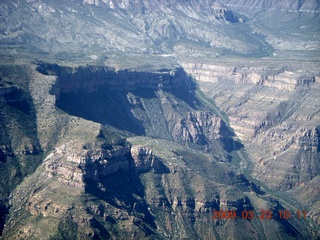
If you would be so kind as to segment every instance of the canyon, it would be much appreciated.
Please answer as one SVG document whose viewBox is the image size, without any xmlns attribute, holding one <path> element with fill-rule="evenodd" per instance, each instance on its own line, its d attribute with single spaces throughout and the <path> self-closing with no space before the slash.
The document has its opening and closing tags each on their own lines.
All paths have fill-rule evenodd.
<svg viewBox="0 0 320 240">
<path fill-rule="evenodd" d="M 0 175 L 0 238 L 7 239 L 318 239 L 320 235 L 320 192 L 319 188 L 320 128 L 319 3 L 315 0 L 295 1 L 196 0 L 190 1 L 115 0 L 53 1 L 42 0 L 12 1 L 3 0 L 0 5 Z M 238 218 L 233 220 L 212 217 L 214 211 L 234 210 Z M 272 210 L 272 220 L 262 216 L 262 211 Z M 286 209 L 293 216 L 286 220 L 280 214 Z M 256 217 L 243 219 L 249 211 L 254 211 Z"/>
</svg>

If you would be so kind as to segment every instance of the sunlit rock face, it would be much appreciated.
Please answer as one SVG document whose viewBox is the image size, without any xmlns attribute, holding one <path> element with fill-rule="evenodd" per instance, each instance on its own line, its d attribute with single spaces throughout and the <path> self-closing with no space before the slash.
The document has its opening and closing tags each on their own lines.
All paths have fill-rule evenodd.
<svg viewBox="0 0 320 240">
<path fill-rule="evenodd" d="M 318 175 L 319 144 L 318 127 L 319 115 L 313 111 L 319 107 L 319 101 L 313 97 L 318 94 L 320 89 L 316 71 L 309 70 L 303 72 L 298 68 L 260 67 L 236 67 L 216 65 L 183 63 L 183 65 L 187 72 L 191 73 L 200 83 L 201 88 L 210 96 L 215 99 L 216 103 L 228 113 L 231 125 L 248 149 L 257 165 L 254 169 L 254 174 L 272 187 L 287 188 L 293 188 L 304 182 L 314 178 Z M 301 158 L 303 150 L 309 156 L 307 162 Z M 277 181 L 270 181 L 277 171 Z"/>
</svg>

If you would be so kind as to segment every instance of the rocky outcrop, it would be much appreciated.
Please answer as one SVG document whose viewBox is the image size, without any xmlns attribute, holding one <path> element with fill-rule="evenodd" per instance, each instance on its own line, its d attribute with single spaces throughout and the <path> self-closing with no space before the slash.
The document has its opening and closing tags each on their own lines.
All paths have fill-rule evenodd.
<svg viewBox="0 0 320 240">
<path fill-rule="evenodd" d="M 51 92 L 57 96 L 61 93 L 69 93 L 88 92 L 86 93 L 95 92 L 103 86 L 108 86 L 109 90 L 123 91 L 134 90 L 141 87 L 153 89 L 162 89 L 166 90 L 171 89 L 175 89 L 184 86 L 188 80 L 188 77 L 182 68 L 171 69 L 161 69 L 157 71 L 147 72 L 149 71 L 120 70 L 116 71 L 114 68 L 98 66 L 78 67 L 73 68 L 48 64 L 39 64 L 37 70 L 43 74 L 50 75 L 56 75 L 58 79 L 56 84 L 51 91 Z"/>
<path fill-rule="evenodd" d="M 211 141 L 215 141 L 219 139 L 227 138 L 229 133 L 228 132 L 226 127 L 225 129 L 225 124 L 222 119 L 216 116 L 210 112 L 203 112 L 199 111 L 197 112 L 190 112 L 187 116 L 181 117 L 171 126 L 170 131 L 175 141 L 187 143 L 188 142 L 197 144 L 202 145 L 207 145 Z"/>
<path fill-rule="evenodd" d="M 164 173 L 168 169 L 164 166 L 159 157 L 155 156 L 152 150 L 146 147 L 140 146 L 132 146 L 124 141 L 122 145 L 110 145 L 106 148 L 103 143 L 101 146 L 98 144 L 87 144 L 81 145 L 80 142 L 71 141 L 71 142 L 62 145 L 49 154 L 45 161 L 45 166 L 48 173 L 48 177 L 58 177 L 58 180 L 65 184 L 79 188 L 83 188 L 85 186 L 85 182 L 98 182 L 100 177 L 107 176 L 117 173 L 121 170 L 126 171 L 134 171 L 138 173 L 144 173 L 149 171 L 160 172 Z"/>
<path fill-rule="evenodd" d="M 220 208 L 224 208 L 235 209 L 239 211 L 240 213 L 245 209 L 253 209 L 253 208 L 248 197 L 245 197 L 243 198 L 232 200 L 225 198 L 220 199 Z"/>
<path fill-rule="evenodd" d="M 311 150 L 320 152 L 320 135 L 319 130 L 318 128 L 314 128 L 310 129 L 310 128 L 301 127 L 296 131 L 300 134 L 299 135 L 296 142 L 296 146 L 302 149 L 307 150 Z"/>
<path fill-rule="evenodd" d="M 224 20 L 228 22 L 234 23 L 239 22 L 239 20 L 232 11 L 225 6 L 220 3 L 216 1 L 214 1 L 211 6 L 213 10 L 214 14 L 216 18 L 216 19 L 220 20 Z"/>
<path fill-rule="evenodd" d="M 215 83 L 226 81 L 226 80 L 234 82 L 236 84 L 244 84 L 255 85 L 259 87 L 267 87 L 276 88 L 280 90 L 284 90 L 293 91 L 299 87 L 299 86 L 303 86 L 307 88 L 315 88 L 319 89 L 319 84 L 316 84 L 316 76 L 306 76 L 298 71 L 291 70 L 287 70 L 282 67 L 268 67 L 270 68 L 262 67 L 241 67 L 235 66 L 235 67 L 216 65 L 212 64 L 194 63 L 182 63 L 183 68 L 200 82 Z"/>
<path fill-rule="evenodd" d="M 228 6 L 250 7 L 239 0 L 223 1 L 226 5 L 210 0 L 173 1 L 169 0 L 110 0 L 50 1 L 29 0 L 25 1 L 11 0 L 0 3 L 0 30 L 1 61 L 8 65 L 21 63 L 32 64 L 34 59 L 45 59 L 49 64 L 38 62 L 37 72 L 32 69 L 32 80 L 20 70 L 0 71 L 6 82 L 23 86 L 22 91 L 0 90 L 0 125 L 7 125 L 0 133 L 1 146 L 11 146 L 0 150 L 0 165 L 3 158 L 15 160 L 17 154 L 22 156 L 22 161 L 6 161 L 0 186 L 12 188 L 18 183 L 7 184 L 6 179 L 29 175 L 10 197 L 11 210 L 5 228 L 5 238 L 43 239 L 141 239 L 145 238 L 174 239 L 248 239 L 312 238 L 312 222 L 308 220 L 270 221 L 255 219 L 251 221 L 212 221 L 212 209 L 268 209 L 272 203 L 268 195 L 275 197 L 275 193 L 266 188 L 267 194 L 254 190 L 248 176 L 252 175 L 272 188 L 288 190 L 318 178 L 319 169 L 319 73 L 309 69 L 318 69 L 316 51 L 312 53 L 312 60 L 306 61 L 308 53 L 296 50 L 318 50 L 317 26 L 313 27 L 313 22 L 318 23 L 318 12 L 307 6 L 318 6 L 314 0 L 281 2 L 272 0 L 246 1 L 256 9 L 243 12 L 255 12 L 248 18 L 232 11 Z M 215 101 L 216 105 L 198 93 L 184 70 L 176 65 L 178 61 L 199 80 L 201 88 Z M 298 26 L 299 30 L 293 31 L 282 24 L 295 12 L 293 19 L 307 12 L 312 12 L 298 24 L 290 20 L 290 28 Z M 132 146 L 124 140 L 112 141 L 118 133 L 121 137 L 138 136 L 137 145 Z M 265 19 L 275 18 L 272 25 L 258 20 L 268 9 L 276 12 Z M 42 164 L 34 161 L 41 148 L 50 153 Z M 238 136 L 246 146 L 238 152 L 235 142 L 230 142 Z M 101 138 L 100 124 L 114 129 Z M 313 199 L 304 196 L 306 206 L 320 198 L 315 194 Z M 20 100 L 30 92 L 32 97 L 22 104 Z M 318 221 L 317 212 L 309 215 Z M 197 66 L 194 61 L 210 63 Z M 305 189 L 309 192 L 316 188 L 312 186 Z M 9 158 L 11 147 L 15 155 Z M 229 121 L 236 135 L 229 128 Z M 279 52 L 276 48 L 290 51 Z M 214 109 L 219 118 L 209 109 Z M 301 70 L 300 65 L 308 67 Z M 281 193 L 276 196 L 287 196 Z"/>
<path fill-rule="evenodd" d="M 215 142 L 228 138 L 230 133 L 223 120 L 201 106 L 200 102 L 193 96 L 194 84 L 184 71 L 180 67 L 172 70 L 164 69 L 153 72 L 139 72 L 126 70 L 116 71 L 110 68 L 97 66 L 72 68 L 43 64 L 38 66 L 38 70 L 43 74 L 52 74 L 57 75 L 57 83 L 52 87 L 51 92 L 56 98 L 56 105 L 70 114 L 104 124 L 108 124 L 114 127 L 123 128 L 133 133 L 171 140 L 184 144 L 192 144 L 197 147 L 203 147 L 210 151 L 216 143 Z M 197 105 L 198 109 L 194 110 Z"/>
<path fill-rule="evenodd" d="M 159 168 L 160 162 L 160 161 L 153 153 L 151 149 L 141 146 L 133 146 L 131 149 L 131 155 L 133 159 L 133 168 L 138 172 L 146 172 L 151 170 L 152 169 L 158 170 L 156 169 Z"/>
<path fill-rule="evenodd" d="M 45 160 L 46 164 L 45 165 L 49 177 L 57 176 L 58 180 L 66 184 L 81 188 L 85 187 L 85 181 L 98 181 L 99 176 L 106 176 L 118 172 L 120 169 L 128 171 L 130 167 L 130 145 L 125 143 L 124 145 L 115 145 L 108 149 L 104 149 L 98 144 L 82 144 L 79 142 L 72 141 L 55 149 Z"/>
<path fill-rule="evenodd" d="M 318 164 L 319 150 L 318 122 L 319 118 L 318 110 L 320 102 L 313 97 L 319 94 L 320 89 L 316 72 L 312 70 L 307 70 L 303 73 L 295 68 L 265 67 L 231 67 L 230 65 L 196 64 L 187 63 L 182 65 L 199 80 L 202 90 L 215 100 L 216 104 L 228 113 L 231 126 L 245 145 L 251 157 L 256 165 L 253 169 L 253 176 L 266 182 L 272 187 L 290 189 L 298 186 L 302 183 L 310 180 L 317 176 L 319 172 Z M 276 174 L 276 180 L 270 180 Z"/>
<path fill-rule="evenodd" d="M 90 238 L 94 235 L 103 234 L 103 236 L 129 237 L 133 235 L 140 239 L 144 236 L 159 236 L 164 239 L 171 234 L 180 238 L 186 237 L 188 234 L 208 236 L 214 234 L 201 229 L 206 228 L 211 229 L 212 224 L 227 232 L 229 228 L 238 228 L 233 221 L 227 224 L 225 219 L 213 219 L 213 210 L 235 210 L 240 219 L 244 210 L 269 209 L 269 201 L 258 192 L 250 192 L 248 181 L 242 174 L 238 175 L 225 164 L 208 158 L 208 154 L 193 150 L 189 152 L 188 148 L 172 142 L 170 147 L 177 150 L 172 150 L 160 140 L 155 146 L 157 150 L 153 150 L 148 144 L 154 144 L 156 140 L 143 137 L 136 139 L 145 143 L 148 147 L 143 144 L 130 146 L 124 140 L 117 140 L 103 143 L 101 136 L 94 142 L 84 144 L 79 141 L 73 141 L 56 148 L 53 153 L 48 156 L 43 165 L 16 190 L 11 200 L 14 207 L 10 214 L 5 231 L 6 236 L 28 237 L 41 235 L 46 236 L 71 232 L 83 238 Z M 258 223 L 263 225 L 266 221 L 255 218 L 237 223 L 242 230 L 237 232 L 242 236 L 246 235 L 248 225 L 252 227 Z M 160 159 L 156 152 L 161 156 L 166 155 L 165 164 L 169 163 L 174 170 L 169 172 L 156 172 Z M 130 171 L 121 171 L 126 165 L 118 168 L 114 162 L 130 162 Z M 274 229 L 281 230 L 283 222 L 277 220 L 272 222 Z M 38 227 L 40 222 L 46 231 Z M 155 174 L 146 172 L 155 169 Z M 19 229 L 11 233 L 11 229 Z M 224 236 L 223 232 L 216 236 Z M 50 224 L 50 231 L 47 230 Z"/>
<path fill-rule="evenodd" d="M 52 153 L 48 155 L 45 161 L 45 168 L 48 174 L 47 178 L 52 178 L 56 177 L 59 181 L 67 185 L 73 186 L 81 189 L 84 187 L 83 178 L 83 171 L 79 167 L 82 161 L 86 160 L 80 157 L 83 153 L 79 147 L 80 143 L 70 142 L 69 144 L 65 144 L 55 149 Z"/>
<path fill-rule="evenodd" d="M 243 199 L 238 200 L 240 201 L 230 203 L 232 202 L 228 201 L 228 203 L 227 203 L 222 200 L 222 202 L 219 196 L 215 199 L 213 201 L 209 201 L 205 199 L 197 198 L 184 198 L 186 197 L 181 198 L 180 196 L 175 196 L 175 197 L 171 203 L 170 202 L 172 209 L 176 209 L 180 207 L 184 212 L 190 212 L 190 210 L 194 211 L 198 213 L 210 213 L 212 209 L 217 210 L 227 207 L 239 207 L 244 208 L 242 207 L 243 201 Z"/>
</svg>

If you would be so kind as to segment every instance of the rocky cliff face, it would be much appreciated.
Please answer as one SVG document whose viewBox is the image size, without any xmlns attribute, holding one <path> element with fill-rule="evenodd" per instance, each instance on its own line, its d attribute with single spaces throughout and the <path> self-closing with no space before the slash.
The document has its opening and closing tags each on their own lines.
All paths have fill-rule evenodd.
<svg viewBox="0 0 320 240">
<path fill-rule="evenodd" d="M 155 156 L 152 150 L 143 146 L 133 146 L 131 149 L 131 155 L 133 159 L 133 170 L 137 171 L 138 172 L 147 172 L 152 170 L 154 172 L 162 172 L 168 170 L 163 164 L 159 158 Z"/>
<path fill-rule="evenodd" d="M 319 94 L 319 77 L 317 72 L 307 69 L 301 71 L 302 65 L 298 66 L 282 68 L 276 67 L 265 68 L 224 66 L 212 64 L 190 64 L 183 64 L 187 72 L 191 73 L 200 83 L 201 89 L 214 99 L 216 104 L 228 113 L 230 124 L 244 144 L 250 157 L 253 161 L 252 165 L 247 166 L 252 175 L 264 182 L 270 187 L 284 191 L 289 190 L 288 194 L 299 201 L 307 202 L 307 198 L 313 203 L 305 208 L 309 210 L 308 216 L 318 222 L 318 194 L 310 191 L 310 186 L 314 186 L 318 183 L 319 177 L 319 117 L 318 110 L 320 105 L 315 96 Z"/>
<path fill-rule="evenodd" d="M 294 69 L 294 67 L 283 66 L 279 67 L 274 66 L 266 67 L 251 67 L 243 66 L 245 67 L 209 64 L 201 63 L 182 63 L 182 65 L 188 73 L 191 73 L 194 78 L 201 82 L 205 82 L 216 83 L 224 81 L 230 81 L 240 85 L 255 85 L 260 88 L 265 87 L 275 88 L 281 90 L 286 90 L 291 92 L 299 88 L 309 88 L 320 89 L 320 80 L 317 72 L 312 72 L 308 73 L 302 72 L 298 69 Z"/>
<path fill-rule="evenodd" d="M 190 1 L 114 0 L 55 1 L 43 0 L 12 1 L 3 0 L 0 5 L 0 175 L 0 231 L 6 239 L 226 239 L 316 239 L 319 235 L 319 135 L 319 40 L 318 36 L 319 6 L 318 1 L 286 1 L 194 0 Z M 295 214 L 298 208 L 306 211 L 306 218 L 284 220 L 277 214 L 285 209 Z M 234 210 L 239 218 L 232 220 L 212 217 L 214 211 Z M 268 221 L 260 211 L 264 209 L 273 211 L 273 219 Z M 252 210 L 256 213 L 254 219 L 242 219 Z"/>
<path fill-rule="evenodd" d="M 139 88 L 160 89 L 168 90 L 171 89 L 176 89 L 185 86 L 188 79 L 188 77 L 181 67 L 173 70 L 165 69 L 150 72 L 146 71 L 120 70 L 117 71 L 113 68 L 97 66 L 82 67 L 82 66 L 73 68 L 54 65 L 41 64 L 36 68 L 40 72 L 47 75 L 54 75 L 58 77 L 56 84 L 53 89 L 52 92 L 59 97 L 59 94 L 87 92 L 85 93 L 97 92 L 102 87 L 106 87 L 113 91 L 126 91 L 130 90 L 133 91 Z"/>
<path fill-rule="evenodd" d="M 175 122 L 171 121 L 169 128 L 169 130 L 172 134 L 174 140 L 183 144 L 190 143 L 201 145 L 208 145 L 209 142 L 214 142 L 220 140 L 227 139 L 231 135 L 225 124 L 222 119 L 214 115 L 210 112 L 200 112 L 190 113 L 187 116 L 181 117 Z"/>
<path fill-rule="evenodd" d="M 181 69 L 168 70 L 164 69 L 152 72 L 117 71 L 103 67 L 81 67 L 73 69 L 61 67 L 57 65 L 53 66 L 39 65 L 37 70 L 47 75 L 56 73 L 56 79 L 50 91 L 55 97 L 57 106 L 73 115 L 78 116 L 104 124 L 108 123 L 117 128 L 124 128 L 129 131 L 163 139 L 172 140 L 198 148 L 203 148 L 210 151 L 219 146 L 218 141 L 223 141 L 232 136 L 224 122 L 210 111 L 205 110 L 199 101 L 193 94 L 195 87 L 189 76 Z"/>
<path fill-rule="evenodd" d="M 166 169 L 160 159 L 153 154 L 152 150 L 142 146 L 132 146 L 123 139 L 118 143 L 112 145 L 105 143 L 98 143 L 92 144 L 88 143 L 81 145 L 81 143 L 72 141 L 62 145 L 55 149 L 52 153 L 48 155 L 44 163 L 45 170 L 48 175 L 47 178 L 53 178 L 65 185 L 84 190 L 85 184 L 87 182 L 99 182 L 99 179 L 105 176 L 109 176 L 117 173 L 121 171 L 145 172 L 152 171 L 159 172 Z M 66 159 L 63 161 L 60 159 Z"/>
<path fill-rule="evenodd" d="M 233 136 L 224 121 L 210 110 L 204 107 L 195 94 L 187 76 L 183 81 L 176 75 L 179 88 L 175 89 L 175 78 L 167 71 L 171 83 L 169 87 L 160 87 L 151 82 L 150 86 L 142 79 L 131 89 L 114 87 L 109 82 L 115 81 L 106 69 L 90 67 L 88 72 L 66 76 L 61 73 L 42 69 L 34 72 L 31 83 L 35 87 L 31 93 L 36 107 L 38 116 L 37 121 L 38 126 L 48 130 L 53 126 L 61 130 L 39 135 L 41 146 L 49 148 L 55 136 L 59 139 L 36 172 L 22 183 L 10 197 L 11 210 L 5 225 L 5 237 L 32 238 L 40 236 L 53 237 L 91 238 L 95 237 L 106 238 L 110 237 L 139 239 L 152 236 L 159 238 L 177 237 L 184 238 L 189 236 L 221 238 L 232 235 L 229 225 L 218 219 L 212 220 L 212 210 L 234 209 L 240 217 L 245 209 L 268 208 L 276 210 L 279 204 L 268 200 L 263 190 L 229 165 L 232 158 L 228 152 L 235 151 L 234 147 L 227 149 L 225 144 L 231 141 Z M 142 136 L 125 139 L 119 135 L 133 135 L 132 127 L 128 133 L 118 129 L 113 125 L 102 127 L 97 123 L 78 118 L 91 108 L 90 102 L 93 98 L 102 103 L 96 107 L 110 107 L 111 96 L 119 96 L 122 110 L 130 112 L 135 119 L 146 131 Z M 248 228 L 265 223 L 258 220 L 247 224 L 242 218 L 230 225 L 240 236 L 247 236 Z M 261 237 L 272 238 L 277 236 L 260 230 L 254 233 Z M 299 222 L 294 222 L 295 228 L 301 229 L 302 234 L 315 234 L 310 230 L 304 230 Z M 277 220 L 271 225 L 280 232 L 284 224 Z M 108 87 L 112 89 L 110 98 L 104 98 Z M 73 76 L 79 77 L 79 82 L 72 87 Z M 73 109 L 67 103 L 83 104 Z M 301 146 L 309 142 L 301 137 L 299 141 Z M 129 76 L 121 83 L 131 85 Z M 303 135 L 308 138 L 317 132 L 311 132 Z M 79 94 L 86 96 L 84 101 L 79 101 Z M 145 73 L 134 76 L 149 76 Z M 42 80 L 42 85 L 35 84 Z M 45 227 L 38 228 L 39 223 Z M 203 228 L 210 229 L 204 233 Z M 126 122 L 131 119 L 125 116 Z M 71 111 L 69 116 L 65 111 Z M 311 144 L 317 144 L 314 139 Z M 89 118 L 90 114 L 83 115 Z"/>
<path fill-rule="evenodd" d="M 107 238 L 111 237 L 124 238 L 129 237 L 137 239 L 153 237 L 160 238 L 174 237 L 183 238 L 189 236 L 210 236 L 216 238 L 230 236 L 230 226 L 237 230 L 238 235 L 247 236 L 247 229 L 251 228 L 257 224 L 264 224 L 264 221 L 255 220 L 246 222 L 242 219 L 226 224 L 225 220 L 212 219 L 212 209 L 234 209 L 240 217 L 244 210 L 264 207 L 275 210 L 280 207 L 278 202 L 269 203 L 262 192 L 242 175 L 230 170 L 226 164 L 219 162 L 200 152 L 193 153 L 180 145 L 171 142 L 171 150 L 167 151 L 159 150 L 169 143 L 165 141 L 138 137 L 129 140 L 133 146 L 123 141 L 116 140 L 112 146 L 103 141 L 100 133 L 96 142 L 90 144 L 79 141 L 71 141 L 56 148 L 45 160 L 38 170 L 13 193 L 10 199 L 13 209 L 5 227 L 5 237 L 16 237 L 20 238 L 73 236 L 75 238 L 90 238 L 94 237 Z M 268 232 L 253 232 L 260 237 L 271 238 L 277 236 Z M 274 229 L 278 231 L 283 227 L 281 221 L 276 220 L 271 223 Z M 210 229 L 203 233 L 202 228 Z M 196 163 L 193 155 L 198 156 Z M 203 179 L 204 174 L 209 178 Z M 38 228 L 39 223 L 44 227 Z M 22 221 L 25 217 L 29 221 Z M 259 197 L 259 201 L 254 200 Z"/>
<path fill-rule="evenodd" d="M 268 183 L 272 183 L 272 187 L 296 187 L 301 183 L 309 180 L 318 175 L 319 146 L 318 127 L 319 115 L 314 111 L 319 104 L 312 96 L 319 94 L 319 77 L 316 72 L 305 73 L 301 76 L 300 70 L 296 71 L 287 67 L 287 69 L 273 67 L 269 68 L 237 67 L 202 64 L 183 64 L 186 70 L 191 73 L 200 81 L 200 85 L 205 92 L 214 99 L 218 106 L 228 113 L 231 126 L 246 146 L 259 169 L 254 175 Z M 309 155 L 307 163 L 302 156 L 302 152 Z M 278 176 L 276 181 L 271 181 L 274 175 Z"/>
</svg>

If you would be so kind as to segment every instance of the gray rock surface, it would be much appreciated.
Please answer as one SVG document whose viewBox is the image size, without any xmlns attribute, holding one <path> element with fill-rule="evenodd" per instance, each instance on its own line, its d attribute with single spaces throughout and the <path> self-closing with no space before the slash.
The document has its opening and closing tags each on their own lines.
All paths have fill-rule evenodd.
<svg viewBox="0 0 320 240">
<path fill-rule="evenodd" d="M 319 2 L 315 0 L 296 1 L 250 0 L 194 0 L 190 1 L 152 0 L 92 0 L 70 1 L 28 0 L 3 0 L 0 4 L 0 176 L 0 231 L 5 239 L 261 239 L 317 239 L 319 235 L 319 179 L 320 141 Z M 213 217 L 213 210 L 221 211 L 234 210 L 239 218 L 233 220 Z M 294 217 L 290 220 L 282 219 L 277 213 L 288 209 Z M 273 220 L 265 219 L 262 210 L 273 211 Z M 256 218 L 247 220 L 241 218 L 252 209 Z M 298 210 L 302 214 L 300 220 L 294 215 Z"/>
</svg>

